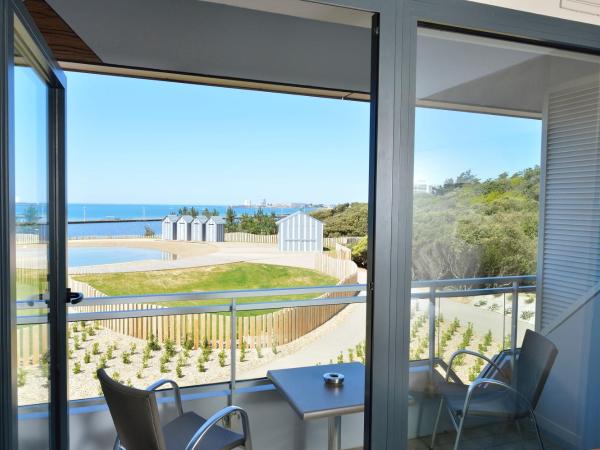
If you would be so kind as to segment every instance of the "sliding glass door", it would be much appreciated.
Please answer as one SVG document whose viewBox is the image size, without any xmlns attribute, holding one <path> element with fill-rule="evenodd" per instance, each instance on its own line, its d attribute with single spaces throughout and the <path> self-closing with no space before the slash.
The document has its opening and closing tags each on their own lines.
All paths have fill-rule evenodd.
<svg viewBox="0 0 600 450">
<path fill-rule="evenodd" d="M 6 188 L 2 193 L 3 220 L 1 229 L 3 246 L 2 282 L 3 347 L 10 350 L 1 356 L 5 370 L 2 381 L 10 400 L 4 399 L 1 413 L 6 419 L 3 440 L 20 449 L 42 449 L 61 448 L 65 445 L 63 428 L 65 407 L 64 392 L 64 351 L 59 342 L 64 339 L 65 290 L 64 157 L 63 125 L 64 109 L 64 85 L 61 73 L 20 2 L 8 2 L 4 7 L 5 26 L 13 32 L 6 37 L 4 56 L 6 71 L 3 121 L 7 135 L 2 153 L 2 185 Z"/>
</svg>

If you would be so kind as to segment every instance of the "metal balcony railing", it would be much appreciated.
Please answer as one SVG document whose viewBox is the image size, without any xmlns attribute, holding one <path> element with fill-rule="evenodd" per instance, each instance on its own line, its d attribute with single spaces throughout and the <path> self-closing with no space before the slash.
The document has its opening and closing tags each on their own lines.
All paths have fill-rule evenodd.
<svg viewBox="0 0 600 450">
<path fill-rule="evenodd" d="M 71 322 L 191 314 L 216 313 L 229 313 L 231 322 L 230 391 L 232 396 L 235 389 L 236 379 L 236 349 L 238 341 L 237 313 L 241 311 L 264 310 L 332 305 L 345 305 L 366 302 L 366 285 L 362 284 L 352 285 L 321 286 L 294 288 L 262 289 L 161 294 L 86 298 L 75 306 L 70 306 L 67 320 Z M 412 300 L 429 299 L 429 363 L 432 370 L 436 359 L 436 300 L 444 298 L 480 296 L 485 295 L 512 294 L 511 349 L 514 356 L 517 343 L 518 313 L 518 293 L 536 292 L 535 275 L 518 276 L 419 281 L 412 282 Z M 35 310 L 47 307 L 44 300 L 27 300 L 17 302 L 17 324 L 22 325 L 47 323 L 46 315 L 35 314 Z M 164 307 L 153 309 L 129 309 L 114 311 L 76 312 L 77 308 L 87 306 L 116 305 L 136 305 L 145 303 L 158 304 Z M 347 294 L 347 296 L 331 298 L 326 297 L 298 300 L 277 300 L 265 302 L 239 303 L 239 299 L 249 299 L 259 297 L 281 297 L 308 294 L 318 295 L 327 294 Z M 179 302 L 223 299 L 223 304 L 216 305 L 168 306 L 174 302 Z"/>
</svg>

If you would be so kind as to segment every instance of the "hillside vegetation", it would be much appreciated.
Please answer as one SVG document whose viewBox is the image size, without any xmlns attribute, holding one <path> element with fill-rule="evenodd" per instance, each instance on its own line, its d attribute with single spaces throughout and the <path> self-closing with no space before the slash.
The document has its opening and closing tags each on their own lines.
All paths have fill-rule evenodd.
<svg viewBox="0 0 600 450">
<path fill-rule="evenodd" d="M 538 166 L 512 174 L 503 173 L 495 178 L 481 181 L 469 171 L 464 172 L 454 179 L 447 179 L 443 185 L 433 188 L 431 193 L 415 193 L 413 220 L 413 279 L 442 279 L 534 274 L 536 269 L 540 173 Z M 326 237 L 346 236 L 365 236 L 367 232 L 367 203 L 345 203 L 334 208 L 315 211 L 311 215 L 324 222 L 324 233 Z M 366 237 L 353 247 L 353 258 L 358 264 L 366 268 Z"/>
</svg>

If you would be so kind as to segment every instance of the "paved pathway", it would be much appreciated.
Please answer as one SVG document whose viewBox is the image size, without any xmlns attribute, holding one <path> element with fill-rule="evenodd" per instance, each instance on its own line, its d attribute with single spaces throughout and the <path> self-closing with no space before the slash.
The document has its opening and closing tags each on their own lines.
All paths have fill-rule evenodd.
<svg viewBox="0 0 600 450">
<path fill-rule="evenodd" d="M 261 366 L 246 370 L 239 370 L 238 379 L 246 379 L 264 377 L 267 371 L 273 369 L 308 366 L 314 365 L 318 363 L 328 364 L 330 360 L 336 361 L 341 350 L 347 358 L 347 350 L 354 347 L 365 340 L 366 324 L 366 304 L 350 304 L 344 310 L 322 326 L 299 339 L 297 344 L 298 350 Z M 359 269 L 358 280 L 360 284 L 366 283 L 366 270 Z M 360 295 L 365 295 L 362 291 Z"/>
</svg>

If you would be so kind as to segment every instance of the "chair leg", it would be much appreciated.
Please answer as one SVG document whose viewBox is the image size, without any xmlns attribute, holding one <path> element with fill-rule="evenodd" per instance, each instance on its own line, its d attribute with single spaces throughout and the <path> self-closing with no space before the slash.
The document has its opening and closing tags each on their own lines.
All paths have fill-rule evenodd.
<svg viewBox="0 0 600 450">
<path fill-rule="evenodd" d="M 441 397 L 439 406 L 432 434 L 432 436 L 430 448 L 432 450 L 434 449 L 436 434 L 439 423 L 440 418 L 443 407 L 444 402 L 444 398 L 442 397 Z"/>
<path fill-rule="evenodd" d="M 456 440 L 455 441 L 454 450 L 458 450 L 459 448 L 460 440 L 463 430 L 463 428 L 465 420 L 465 416 L 463 415 L 461 418 L 457 432 Z"/>
</svg>

